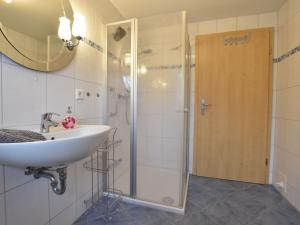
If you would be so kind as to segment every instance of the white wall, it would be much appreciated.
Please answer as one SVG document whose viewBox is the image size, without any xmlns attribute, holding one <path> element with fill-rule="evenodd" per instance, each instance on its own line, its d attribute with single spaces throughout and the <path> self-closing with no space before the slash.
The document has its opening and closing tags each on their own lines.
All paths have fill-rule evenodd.
<svg viewBox="0 0 300 225">
<path fill-rule="evenodd" d="M 103 65 L 103 53 L 81 42 L 73 62 L 64 69 L 54 73 L 48 73 L 33 71 L 18 65 L 0 53 L 0 94 L 1 98 L 0 111 L 1 116 L 0 123 L 2 127 L 28 126 L 39 125 L 41 113 L 52 111 L 64 115 L 68 105 L 72 107 L 73 111 L 81 123 L 103 123 L 105 109 L 104 102 L 105 85 L 105 73 Z M 68 167 L 67 192 L 61 196 L 55 195 L 49 187 L 48 181 L 44 179 L 37 180 L 25 175 L 23 170 L 0 165 L 0 225 L 69 225 L 86 210 L 83 201 L 91 196 L 91 174 L 82 167 L 83 160 Z M 122 19 L 121 17 L 108 0 L 72 0 L 74 11 L 78 11 L 86 17 L 87 31 L 87 38 L 104 47 L 104 23 Z M 75 88 L 80 88 L 91 93 L 91 97 L 86 97 L 84 101 L 74 101 Z M 100 98 L 96 97 L 96 93 L 100 93 Z"/>
<path fill-rule="evenodd" d="M 300 104 L 299 100 L 300 94 L 300 53 L 297 52 L 278 63 L 278 73 L 276 79 L 276 91 L 277 95 L 276 120 L 275 162 L 274 169 L 274 185 L 278 182 L 282 182 L 286 183 L 286 190 L 281 193 L 300 211 L 300 145 L 299 139 L 300 135 Z M 296 48 L 300 43 L 300 34 L 299 30 L 300 24 L 300 0 L 289 0 L 280 8 L 278 15 L 278 56 L 282 56 L 292 49 Z"/>
<path fill-rule="evenodd" d="M 189 33 L 192 50 L 192 64 L 196 63 L 195 62 L 195 36 L 213 33 L 225 32 L 234 31 L 267 27 L 275 27 L 274 53 L 274 57 L 278 56 L 277 55 L 277 12 L 271 12 L 269 13 L 237 17 L 228 18 L 197 22 L 198 23 L 189 23 L 188 26 Z M 195 86 L 194 82 L 195 78 L 195 68 L 192 68 L 191 81 L 191 105 L 190 134 L 190 172 L 192 172 L 193 157 L 194 129 L 194 108 Z M 277 71 L 277 66 L 275 63 L 274 68 L 274 77 Z M 274 146 L 272 141 L 271 153 L 273 152 Z M 276 98 L 275 91 L 272 97 Z M 272 163 L 269 168 L 272 172 Z M 274 125 L 274 118 L 273 123 Z"/>
</svg>

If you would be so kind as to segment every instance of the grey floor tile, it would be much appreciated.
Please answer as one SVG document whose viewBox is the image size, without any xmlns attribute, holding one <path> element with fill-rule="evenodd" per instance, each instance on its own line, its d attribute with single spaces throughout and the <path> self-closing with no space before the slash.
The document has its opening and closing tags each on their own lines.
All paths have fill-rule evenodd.
<svg viewBox="0 0 300 225">
<path fill-rule="evenodd" d="M 262 205 L 266 207 L 266 208 L 270 208 L 275 206 L 279 204 L 280 202 L 284 200 L 284 199 L 274 188 L 269 185 L 253 185 L 253 186 L 246 190 L 244 194 L 247 199 L 252 199 L 258 201 L 260 205 Z"/>
<path fill-rule="evenodd" d="M 128 213 L 132 218 L 135 223 L 142 225 L 149 225 L 154 224 L 158 221 L 168 220 L 169 218 L 168 213 L 165 212 L 160 210 L 157 210 L 145 207 L 137 206 L 136 207 L 128 209 L 127 211 Z"/>
<path fill-rule="evenodd" d="M 186 216 L 182 216 L 179 220 L 175 221 L 175 225 L 219 225 L 214 221 L 207 215 L 201 212 L 197 213 L 194 213 Z"/>
<path fill-rule="evenodd" d="M 148 225 L 176 225 L 173 221 L 167 218 L 161 218 L 157 220 L 155 220 Z"/>
<path fill-rule="evenodd" d="M 236 206 L 232 204 L 228 201 L 221 201 L 204 213 L 211 218 L 219 224 L 226 225 L 239 225 L 246 224 L 253 219 L 247 212 Z"/>
<path fill-rule="evenodd" d="M 91 218 L 97 218 L 97 211 L 91 211 L 75 222 L 74 225 L 300 225 L 300 213 L 271 186 L 267 185 L 260 185 L 231 181 L 191 176 L 188 193 L 188 198 L 185 215 L 181 215 L 148 208 L 123 202 L 120 207 L 120 211 L 113 216 L 111 220 L 107 222 L 101 219 L 91 220 Z"/>
<path fill-rule="evenodd" d="M 260 200 L 257 199 L 252 197 L 252 195 L 249 195 L 247 191 L 245 190 L 241 190 L 236 192 L 235 192 L 231 195 L 230 195 L 226 201 L 236 208 L 240 208 L 238 209 L 245 212 L 250 216 L 256 216 L 264 210 L 268 209 L 266 204 L 262 204 Z"/>
<path fill-rule="evenodd" d="M 188 196 L 188 201 L 187 205 L 189 206 L 191 204 L 190 210 L 204 211 L 210 208 L 216 204 L 220 199 L 215 193 L 211 192 L 207 192 L 205 193 L 200 193 L 202 194 L 196 193 L 189 193 Z"/>
<path fill-rule="evenodd" d="M 280 203 L 271 208 L 270 211 L 273 214 L 275 214 L 275 218 L 278 218 L 279 222 L 281 220 L 286 220 L 287 223 L 285 224 L 296 224 L 300 225 L 300 214 L 287 200 L 283 199 Z"/>
<path fill-rule="evenodd" d="M 255 186 L 255 184 L 244 182 L 234 181 L 230 181 L 230 185 L 237 190 L 246 189 L 252 187 L 254 184 Z"/>
<path fill-rule="evenodd" d="M 289 217 L 285 215 L 280 212 L 277 212 L 273 210 L 268 210 L 264 213 L 258 218 L 252 222 L 251 222 L 246 225 L 299 225 L 300 223 L 300 218 L 290 217 Z"/>
<path fill-rule="evenodd" d="M 222 198 L 226 198 L 227 196 L 240 189 L 240 187 L 235 186 L 237 185 L 233 185 L 232 186 L 231 181 L 222 180 L 218 179 L 211 179 L 208 183 L 206 187 L 209 193 L 210 192 L 215 196 L 221 199 Z"/>
<path fill-rule="evenodd" d="M 207 186 L 207 185 L 211 180 L 211 178 L 203 177 L 196 176 L 192 175 L 190 175 L 189 183 L 189 187 L 194 185 L 199 187 L 203 187 Z"/>
</svg>

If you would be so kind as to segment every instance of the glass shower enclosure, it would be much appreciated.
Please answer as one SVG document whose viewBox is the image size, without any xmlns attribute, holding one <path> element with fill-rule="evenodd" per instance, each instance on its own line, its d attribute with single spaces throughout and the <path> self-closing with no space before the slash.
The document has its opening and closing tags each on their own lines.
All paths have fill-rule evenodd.
<svg viewBox="0 0 300 225">
<path fill-rule="evenodd" d="M 120 190 L 125 196 L 144 201 L 179 208 L 184 207 L 188 178 L 188 155 L 189 87 L 189 44 L 186 25 L 186 12 L 181 12 L 129 20 L 108 24 L 106 29 L 107 41 L 106 51 L 107 79 L 107 124 L 117 128 L 116 139 L 118 143 L 115 152 L 115 158 L 120 159 L 121 163 L 115 170 L 115 187 Z"/>
</svg>

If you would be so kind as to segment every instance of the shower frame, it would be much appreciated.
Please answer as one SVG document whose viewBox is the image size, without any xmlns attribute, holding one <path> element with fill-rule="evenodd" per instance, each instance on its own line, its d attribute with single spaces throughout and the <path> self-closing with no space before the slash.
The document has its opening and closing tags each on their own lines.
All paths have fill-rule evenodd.
<svg viewBox="0 0 300 225">
<path fill-rule="evenodd" d="M 105 53 L 106 77 L 105 81 L 106 85 L 106 89 L 108 89 L 107 80 L 108 80 L 107 75 L 108 61 L 107 57 L 108 53 L 108 33 L 107 31 L 109 26 L 114 26 L 119 25 L 126 24 L 130 23 L 131 31 L 130 36 L 131 34 L 131 40 L 130 52 L 132 53 L 130 57 L 131 62 L 130 71 L 131 78 L 130 101 L 130 124 L 131 122 L 130 129 L 130 192 L 129 197 L 136 198 L 137 188 L 137 136 L 136 138 L 137 130 L 137 125 L 136 127 L 137 121 L 137 42 L 138 32 L 137 25 L 138 27 L 138 22 L 137 18 L 131 18 L 133 19 L 124 20 L 116 22 L 106 24 L 105 36 L 106 38 Z M 107 95 L 106 97 L 106 106 L 107 104 Z M 106 123 L 108 118 L 106 114 Z M 105 177 L 103 182 L 106 182 Z"/>
<path fill-rule="evenodd" d="M 184 138 L 183 145 L 182 160 L 185 159 L 185 164 L 181 165 L 180 187 L 181 185 L 180 204 L 181 207 L 168 206 L 153 202 L 147 202 L 143 200 L 139 200 L 137 194 L 137 131 L 137 102 L 138 98 L 137 93 L 138 77 L 138 19 L 134 18 L 106 24 L 106 28 L 105 33 L 106 39 L 104 63 L 106 67 L 106 77 L 105 81 L 107 90 L 108 90 L 108 49 L 108 27 L 130 23 L 131 31 L 131 44 L 130 49 L 132 53 L 130 57 L 131 61 L 130 72 L 131 78 L 130 101 L 130 119 L 131 117 L 130 126 L 130 192 L 129 196 L 124 196 L 124 200 L 135 204 L 153 207 L 155 208 L 177 213 L 184 214 L 185 208 L 188 184 L 189 176 L 189 159 L 188 155 L 189 137 L 188 139 L 189 131 L 189 114 L 190 88 L 189 79 L 190 65 L 186 66 L 186 63 L 190 63 L 190 55 L 190 49 L 186 49 L 186 42 L 188 38 L 186 20 L 186 12 L 182 11 L 182 23 L 181 46 L 184 46 L 181 55 L 182 64 L 181 73 L 184 78 L 184 92 L 187 98 L 183 110 L 185 114 L 184 119 Z M 105 100 L 107 106 L 108 97 L 106 92 Z M 108 115 L 106 115 L 106 122 L 108 122 Z M 103 182 L 106 182 L 104 176 Z M 190 48 L 189 43 L 188 44 L 188 48 Z"/>
</svg>

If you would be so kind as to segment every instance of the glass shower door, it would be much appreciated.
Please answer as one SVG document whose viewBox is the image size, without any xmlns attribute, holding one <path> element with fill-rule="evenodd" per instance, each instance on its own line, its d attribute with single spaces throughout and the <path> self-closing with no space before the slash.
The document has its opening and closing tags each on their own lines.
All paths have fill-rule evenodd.
<svg viewBox="0 0 300 225">
<path fill-rule="evenodd" d="M 182 207 L 183 182 L 187 180 L 182 177 L 186 164 L 186 155 L 185 124 L 185 76 L 184 72 L 185 42 L 185 33 L 183 29 L 184 17 L 184 13 L 174 13 L 170 14 L 142 18 L 138 20 L 138 49 L 137 53 L 138 61 L 137 88 L 137 198 L 139 199 L 171 206 Z"/>
<path fill-rule="evenodd" d="M 120 159 L 121 163 L 115 170 L 115 174 L 111 174 L 115 181 L 115 188 L 121 190 L 125 195 L 142 200 L 179 208 L 183 207 L 184 193 L 187 183 L 187 150 L 188 122 L 188 72 L 186 42 L 187 38 L 186 34 L 185 13 L 171 13 L 173 14 L 161 15 L 107 24 L 107 124 L 118 129 L 115 139 L 120 143 L 116 148 L 115 159 Z"/>
<path fill-rule="evenodd" d="M 120 161 L 119 165 L 115 168 L 113 175 L 111 171 L 109 183 L 111 188 L 114 184 L 115 188 L 121 191 L 125 195 L 130 195 L 131 178 L 130 173 L 131 161 L 131 130 L 133 129 L 132 118 L 132 75 L 133 67 L 132 63 L 133 49 L 133 41 L 132 37 L 133 21 L 131 20 L 108 24 L 107 27 L 107 81 L 107 124 L 117 129 L 115 140 L 117 143 L 115 146 L 115 159 Z"/>
</svg>

